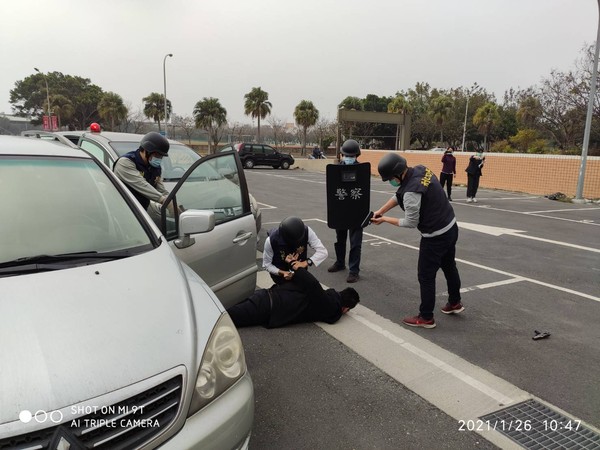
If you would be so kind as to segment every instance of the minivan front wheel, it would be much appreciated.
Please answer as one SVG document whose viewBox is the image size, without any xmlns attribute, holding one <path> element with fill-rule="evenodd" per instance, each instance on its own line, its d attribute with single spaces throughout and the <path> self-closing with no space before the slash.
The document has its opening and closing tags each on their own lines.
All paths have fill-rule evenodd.
<svg viewBox="0 0 600 450">
<path fill-rule="evenodd" d="M 251 159 L 247 159 L 244 163 L 244 167 L 247 169 L 252 169 L 255 165 L 253 160 Z"/>
<path fill-rule="evenodd" d="M 281 168 L 285 170 L 289 169 L 290 165 L 289 161 L 285 160 L 281 162 Z"/>
</svg>

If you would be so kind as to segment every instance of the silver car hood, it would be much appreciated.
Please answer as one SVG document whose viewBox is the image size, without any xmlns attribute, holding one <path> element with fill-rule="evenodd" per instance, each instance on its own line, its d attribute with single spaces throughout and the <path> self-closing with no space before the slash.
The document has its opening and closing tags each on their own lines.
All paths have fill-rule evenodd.
<svg viewBox="0 0 600 450">
<path fill-rule="evenodd" d="M 0 278 L 0 424 L 18 420 L 20 411 L 55 410 L 125 387 L 174 367 L 183 365 L 194 382 L 200 357 L 212 330 L 221 312 L 205 284 L 197 277 L 189 284 L 180 263 L 164 242 L 159 248 L 137 256 L 88 266 L 35 274 Z"/>
</svg>

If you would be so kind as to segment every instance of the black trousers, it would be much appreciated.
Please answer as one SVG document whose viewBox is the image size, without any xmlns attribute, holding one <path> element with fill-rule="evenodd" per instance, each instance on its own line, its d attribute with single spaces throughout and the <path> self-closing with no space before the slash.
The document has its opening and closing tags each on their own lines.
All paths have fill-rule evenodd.
<svg viewBox="0 0 600 450">
<path fill-rule="evenodd" d="M 455 249 L 458 236 L 458 226 L 455 224 L 452 228 L 442 235 L 428 238 L 422 237 L 420 243 L 418 266 L 418 276 L 421 297 L 420 314 L 424 319 L 432 319 L 435 305 L 436 279 L 437 271 L 441 268 L 446 278 L 449 296 L 448 301 L 451 304 L 457 304 L 461 299 L 460 292 L 461 282 L 455 259 Z"/>
<path fill-rule="evenodd" d="M 473 197 L 473 199 L 476 195 L 478 189 L 480 176 L 478 175 L 474 175 L 468 174 L 467 193 L 467 198 Z"/>
<path fill-rule="evenodd" d="M 440 175 L 440 183 L 443 189 L 445 184 L 447 184 L 447 194 L 448 198 L 451 198 L 452 185 L 453 181 L 453 174 L 452 174 L 441 172 Z"/>
<path fill-rule="evenodd" d="M 267 290 L 258 290 L 250 297 L 227 310 L 232 320 L 237 328 L 251 326 L 267 326 L 269 322 L 271 314 L 271 301 Z"/>
<path fill-rule="evenodd" d="M 360 270 L 361 248 L 362 245 L 363 229 L 359 227 L 359 228 L 350 229 L 336 230 L 336 238 L 337 240 L 334 245 L 336 256 L 336 264 L 340 267 L 344 267 L 345 265 L 346 244 L 348 235 L 349 233 L 350 249 L 348 260 L 349 273 L 354 274 L 358 274 Z"/>
</svg>

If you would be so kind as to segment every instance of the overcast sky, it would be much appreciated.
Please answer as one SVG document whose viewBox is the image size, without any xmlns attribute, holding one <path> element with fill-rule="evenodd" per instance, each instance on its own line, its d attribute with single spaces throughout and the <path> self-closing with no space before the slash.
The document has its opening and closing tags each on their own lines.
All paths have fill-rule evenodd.
<svg viewBox="0 0 600 450">
<path fill-rule="evenodd" d="M 292 123 L 294 107 L 303 99 L 311 100 L 324 118 L 335 119 L 337 105 L 347 96 L 393 96 L 397 91 L 411 88 L 421 81 L 437 88 L 469 87 L 476 82 L 501 99 L 506 89 L 536 85 L 554 69 L 571 70 L 584 45 L 596 42 L 599 4 L 593 0 L 170 0 L 0 0 L 0 112 L 10 113 L 9 92 L 17 82 L 34 73 L 33 68 L 84 77 L 104 90 L 118 93 L 134 109 L 142 109 L 142 98 L 152 92 L 163 92 L 163 57 L 170 52 L 175 56 L 166 60 L 167 94 L 176 115 L 191 115 L 196 102 L 204 97 L 217 97 L 228 112 L 229 122 L 252 123 L 243 111 L 244 95 L 257 85 L 269 93 L 273 116 Z"/>
</svg>

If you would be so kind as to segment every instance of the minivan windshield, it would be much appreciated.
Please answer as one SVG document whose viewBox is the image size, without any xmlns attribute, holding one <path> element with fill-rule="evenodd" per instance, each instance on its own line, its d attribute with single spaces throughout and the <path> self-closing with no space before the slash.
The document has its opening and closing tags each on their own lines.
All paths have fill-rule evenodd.
<svg viewBox="0 0 600 450">
<path fill-rule="evenodd" d="M 169 148 L 168 157 L 163 158 L 161 163 L 162 173 L 162 178 L 166 181 L 175 181 L 180 179 L 184 174 L 200 156 L 190 148 L 181 144 L 171 142 Z M 135 141 L 125 142 L 121 141 L 111 141 L 110 145 L 120 157 L 127 153 L 139 149 L 139 142 Z"/>
<path fill-rule="evenodd" d="M 48 260 L 64 262 L 68 259 L 65 255 L 73 255 L 70 259 L 88 259 L 95 254 L 100 259 L 112 255 L 116 258 L 143 252 L 152 248 L 152 241 L 146 230 L 121 193 L 96 162 L 90 159 L 59 157 L 23 157 L 9 156 L 0 158 L 0 191 L 14 194 L 4 196 L 2 218 L 0 222 L 0 266 L 10 262 Z"/>
</svg>

